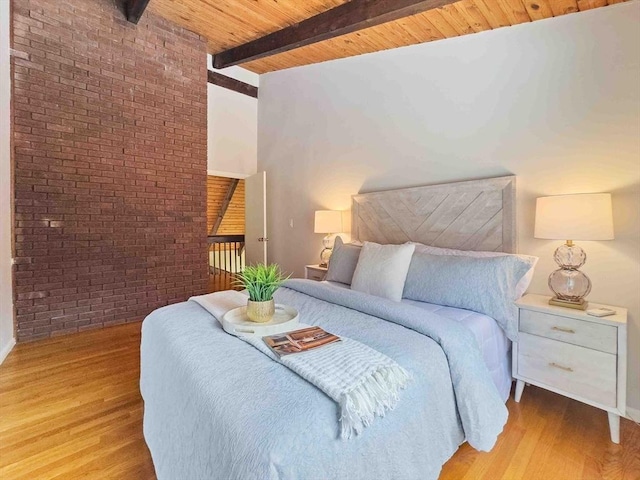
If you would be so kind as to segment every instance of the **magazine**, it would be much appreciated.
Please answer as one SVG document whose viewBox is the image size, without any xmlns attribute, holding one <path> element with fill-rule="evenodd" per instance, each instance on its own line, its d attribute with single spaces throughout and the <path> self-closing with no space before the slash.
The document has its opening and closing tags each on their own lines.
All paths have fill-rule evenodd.
<svg viewBox="0 0 640 480">
<path fill-rule="evenodd" d="M 316 326 L 307 328 L 268 336 L 262 337 L 267 346 L 280 357 L 296 353 L 307 351 L 336 342 L 340 341 L 340 337 L 327 332 L 319 327 Z"/>
</svg>

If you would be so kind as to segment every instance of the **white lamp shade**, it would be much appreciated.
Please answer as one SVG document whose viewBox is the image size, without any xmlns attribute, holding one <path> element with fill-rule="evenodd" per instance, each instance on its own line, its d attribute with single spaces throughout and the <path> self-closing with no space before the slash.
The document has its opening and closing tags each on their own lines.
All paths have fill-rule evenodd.
<svg viewBox="0 0 640 480">
<path fill-rule="evenodd" d="M 611 195 L 607 193 L 596 193 L 592 194 L 582 194 L 562 195 L 537 198 L 536 207 L 534 238 L 562 240 L 612 240 L 614 237 L 612 211 Z"/>
<path fill-rule="evenodd" d="M 330 233 L 339 233 L 343 231 L 342 218 L 342 211 L 321 210 L 323 211 L 316 211 L 315 213 L 314 232 L 327 234 Z"/>
</svg>

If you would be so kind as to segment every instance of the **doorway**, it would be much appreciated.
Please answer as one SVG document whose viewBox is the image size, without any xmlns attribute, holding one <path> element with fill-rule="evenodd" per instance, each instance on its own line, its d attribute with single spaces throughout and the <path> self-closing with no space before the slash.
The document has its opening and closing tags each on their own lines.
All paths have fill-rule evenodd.
<svg viewBox="0 0 640 480">
<path fill-rule="evenodd" d="M 208 175 L 207 180 L 207 228 L 208 234 L 209 292 L 225 290 L 234 288 L 233 283 L 234 275 L 242 271 L 245 264 L 245 179 Z"/>
</svg>

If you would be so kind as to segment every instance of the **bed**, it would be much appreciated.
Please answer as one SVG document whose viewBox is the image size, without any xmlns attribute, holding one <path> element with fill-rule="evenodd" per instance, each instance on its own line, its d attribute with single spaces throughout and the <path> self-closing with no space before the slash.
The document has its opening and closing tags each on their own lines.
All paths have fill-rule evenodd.
<svg viewBox="0 0 640 480">
<path fill-rule="evenodd" d="M 511 342 L 504 331 L 495 320 L 487 315 L 469 310 L 423 302 L 403 299 L 402 303 L 442 316 L 448 319 L 459 323 L 471 331 L 479 347 L 483 360 L 502 399 L 506 402 L 509 396 L 513 379 L 511 373 Z M 338 282 L 324 281 L 335 288 L 350 288 L 349 285 Z"/>
<path fill-rule="evenodd" d="M 276 302 L 295 306 L 305 324 L 318 325 L 333 333 L 358 341 L 393 359 L 410 373 L 412 381 L 403 392 L 396 408 L 366 427 L 355 439 L 340 439 L 337 403 L 307 381 L 243 341 L 225 333 L 215 318 L 194 301 L 156 309 L 143 323 L 141 354 L 141 391 L 144 401 L 144 433 L 159 479 L 389 479 L 437 479 L 442 466 L 465 440 L 486 451 L 491 448 L 506 419 L 505 401 L 510 387 L 508 327 L 501 326 L 489 315 L 408 298 L 397 302 L 350 289 L 338 283 L 294 280 L 276 292 Z M 395 245 L 414 240 L 424 245 L 472 251 L 515 252 L 514 176 L 491 179 L 356 195 L 352 207 L 354 236 L 361 241 Z"/>
</svg>

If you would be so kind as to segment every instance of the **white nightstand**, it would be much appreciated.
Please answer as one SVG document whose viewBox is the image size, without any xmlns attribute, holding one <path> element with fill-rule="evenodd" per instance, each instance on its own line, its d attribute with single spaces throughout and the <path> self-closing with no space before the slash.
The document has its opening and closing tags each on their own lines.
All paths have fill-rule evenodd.
<svg viewBox="0 0 640 480">
<path fill-rule="evenodd" d="M 515 401 L 519 403 L 526 383 L 535 385 L 607 411 L 609 422 L 611 439 L 615 444 L 620 442 L 620 416 L 626 415 L 627 309 L 590 303 L 589 308 L 607 307 L 617 311 L 615 315 L 604 317 L 593 317 L 583 311 L 548 305 L 549 296 L 527 294 L 516 303 L 519 309 L 519 341 L 513 344 L 513 376 L 516 380 Z"/>
<path fill-rule="evenodd" d="M 322 267 L 319 265 L 305 265 L 305 278 L 310 280 L 321 281 L 325 278 L 327 271 L 327 267 Z"/>
</svg>

